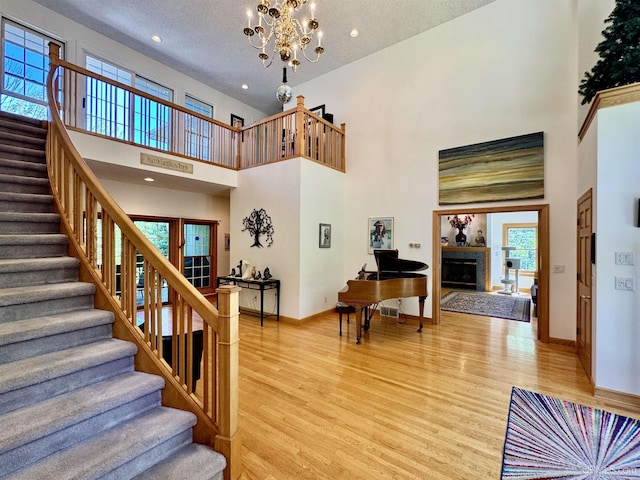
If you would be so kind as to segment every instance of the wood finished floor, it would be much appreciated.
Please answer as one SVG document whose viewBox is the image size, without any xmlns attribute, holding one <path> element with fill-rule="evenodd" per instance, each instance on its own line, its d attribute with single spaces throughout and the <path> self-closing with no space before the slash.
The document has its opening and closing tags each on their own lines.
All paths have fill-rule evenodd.
<svg viewBox="0 0 640 480">
<path fill-rule="evenodd" d="M 516 386 L 575 402 L 603 408 L 634 416 L 639 414 L 603 404 L 592 397 L 590 384 L 576 355 L 566 347 L 540 344 L 535 338 L 535 322 L 527 323 L 444 312 L 439 326 L 426 325 L 422 333 L 416 333 L 416 322 L 398 323 L 376 317 L 360 345 L 355 344 L 354 323 L 343 325 L 343 337 L 338 337 L 338 315 L 330 314 L 303 325 L 293 325 L 268 319 L 261 329 L 257 317 L 240 315 L 240 427 L 242 431 L 243 479 L 496 479 L 500 477 L 502 453 L 511 388 Z"/>
</svg>

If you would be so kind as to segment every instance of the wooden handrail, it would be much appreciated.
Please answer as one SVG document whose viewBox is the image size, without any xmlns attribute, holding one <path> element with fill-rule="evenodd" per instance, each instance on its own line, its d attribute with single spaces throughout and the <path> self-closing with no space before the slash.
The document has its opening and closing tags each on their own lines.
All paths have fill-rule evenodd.
<svg viewBox="0 0 640 480">
<path fill-rule="evenodd" d="M 59 47 L 50 42 L 50 71 L 47 79 L 50 123 L 47 139 L 47 162 L 52 191 L 63 228 L 69 236 L 70 248 L 81 260 L 81 278 L 96 283 L 96 307 L 110 310 L 115 313 L 114 336 L 135 342 L 138 346 L 136 368 L 165 376 L 166 387 L 163 391 L 163 403 L 192 411 L 199 420 L 194 429 L 194 440 L 214 447 L 228 458 L 225 479 L 237 479 L 240 475 L 240 439 L 237 420 L 238 412 L 238 289 L 220 287 L 217 294 L 222 316 L 150 242 L 100 184 L 75 148 L 60 117 L 58 99 L 61 66 L 77 68 L 59 60 Z M 196 319 L 202 322 L 204 372 L 201 391 L 194 388 L 194 335 Z M 163 305 L 166 296 L 171 306 L 171 332 L 163 333 L 163 318 L 168 315 Z M 172 354 L 168 363 L 164 360 L 162 339 L 171 339 Z"/>
</svg>

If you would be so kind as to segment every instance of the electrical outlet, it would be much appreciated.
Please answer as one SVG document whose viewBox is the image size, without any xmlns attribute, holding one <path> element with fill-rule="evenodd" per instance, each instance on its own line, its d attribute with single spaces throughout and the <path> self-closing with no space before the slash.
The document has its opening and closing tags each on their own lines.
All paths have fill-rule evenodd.
<svg viewBox="0 0 640 480">
<path fill-rule="evenodd" d="M 615 252 L 615 264 L 618 265 L 634 265 L 634 256 L 633 252 Z"/>
<path fill-rule="evenodd" d="M 565 273 L 565 265 L 553 265 L 553 273 Z"/>
<path fill-rule="evenodd" d="M 627 277 L 615 277 L 615 290 L 634 291 L 635 289 L 635 282 L 633 278 Z"/>
</svg>

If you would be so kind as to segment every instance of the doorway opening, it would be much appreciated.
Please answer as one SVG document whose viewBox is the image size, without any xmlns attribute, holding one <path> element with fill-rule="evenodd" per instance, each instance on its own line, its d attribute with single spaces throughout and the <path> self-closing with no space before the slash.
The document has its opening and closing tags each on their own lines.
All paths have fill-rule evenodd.
<svg viewBox="0 0 640 480">
<path fill-rule="evenodd" d="M 549 343 L 549 306 L 548 302 L 549 284 L 549 208 L 548 204 L 512 206 L 473 208 L 462 208 L 433 211 L 433 271 L 432 288 L 433 292 L 432 309 L 433 324 L 440 324 L 440 308 L 442 289 L 443 238 L 441 236 L 442 217 L 461 215 L 472 215 L 517 212 L 536 212 L 538 220 L 537 227 L 537 257 L 534 261 L 536 266 L 537 287 L 536 296 L 536 307 L 538 320 L 537 339 L 545 343 Z"/>
</svg>

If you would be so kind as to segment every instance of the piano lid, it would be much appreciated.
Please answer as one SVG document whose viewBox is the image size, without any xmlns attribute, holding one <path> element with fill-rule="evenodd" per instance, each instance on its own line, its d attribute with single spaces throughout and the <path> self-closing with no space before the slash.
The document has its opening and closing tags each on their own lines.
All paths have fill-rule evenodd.
<svg viewBox="0 0 640 480">
<path fill-rule="evenodd" d="M 398 249 L 392 250 L 375 249 L 374 254 L 378 268 L 378 272 L 408 272 L 424 270 L 428 268 L 428 264 L 418 261 L 402 259 L 398 258 Z"/>
</svg>

